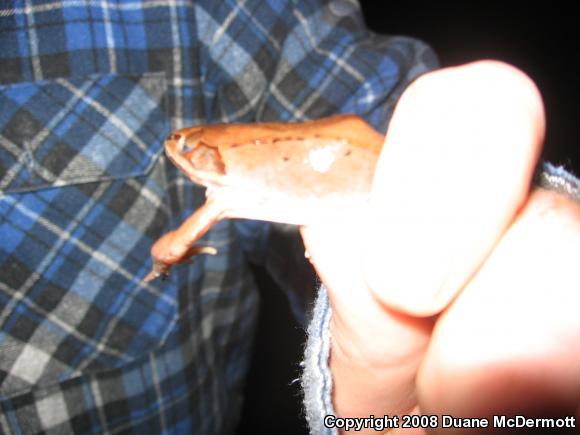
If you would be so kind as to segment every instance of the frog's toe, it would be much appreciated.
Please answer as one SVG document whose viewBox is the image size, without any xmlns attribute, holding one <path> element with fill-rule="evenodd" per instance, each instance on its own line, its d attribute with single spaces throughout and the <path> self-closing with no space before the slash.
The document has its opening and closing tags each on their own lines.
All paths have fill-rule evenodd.
<svg viewBox="0 0 580 435">
<path fill-rule="evenodd" d="M 151 282 L 160 276 L 158 273 L 153 270 L 152 270 L 142 279 L 143 283 L 149 283 Z"/>
<path fill-rule="evenodd" d="M 164 280 L 168 278 L 171 269 L 171 265 L 165 262 L 159 261 L 154 259 L 151 271 L 147 274 L 143 280 L 143 282 L 148 283 L 153 281 L 158 278 Z M 200 246 L 196 245 L 188 249 L 186 253 L 177 260 L 173 259 L 172 263 L 181 263 L 192 262 L 194 256 L 201 254 L 216 255 L 217 251 L 214 247 L 208 246 Z"/>
<path fill-rule="evenodd" d="M 217 249 L 213 247 L 209 246 L 203 246 L 195 245 L 190 248 L 187 252 L 184 258 L 189 259 L 190 259 L 195 256 L 201 254 L 216 255 L 217 253 Z"/>
<path fill-rule="evenodd" d="M 154 260 L 153 262 L 153 266 L 151 270 L 145 277 L 143 280 L 144 283 L 149 283 L 158 278 L 165 280 L 169 276 L 170 268 L 172 267 L 164 263 L 158 262 Z"/>
</svg>

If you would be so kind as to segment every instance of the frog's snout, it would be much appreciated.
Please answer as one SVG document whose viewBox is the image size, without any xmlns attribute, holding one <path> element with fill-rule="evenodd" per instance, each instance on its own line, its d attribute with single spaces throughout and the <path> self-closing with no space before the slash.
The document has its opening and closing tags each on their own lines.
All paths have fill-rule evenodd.
<svg viewBox="0 0 580 435">
<path fill-rule="evenodd" d="M 165 140 L 168 141 L 177 141 L 181 139 L 182 137 L 183 136 L 179 133 L 172 133 L 168 135 Z"/>
<path fill-rule="evenodd" d="M 172 132 L 165 138 L 164 145 L 166 149 L 175 150 L 179 152 L 182 152 L 183 145 L 185 137 L 184 133 L 178 132 Z"/>
</svg>

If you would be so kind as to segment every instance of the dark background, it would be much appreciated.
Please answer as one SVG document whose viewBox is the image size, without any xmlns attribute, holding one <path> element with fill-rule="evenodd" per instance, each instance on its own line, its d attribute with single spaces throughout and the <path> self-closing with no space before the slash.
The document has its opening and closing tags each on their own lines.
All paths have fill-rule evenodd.
<svg viewBox="0 0 580 435">
<path fill-rule="evenodd" d="M 509 63 L 523 70 L 537 83 L 545 102 L 548 126 L 543 158 L 554 163 L 564 164 L 567 169 L 580 175 L 579 133 L 576 105 L 580 100 L 578 61 L 580 54 L 580 33 L 573 2 L 527 3 L 519 9 L 506 2 L 475 5 L 471 2 L 452 5 L 432 2 L 411 7 L 401 2 L 389 2 L 377 0 L 361 0 L 368 26 L 373 30 L 382 33 L 412 36 L 426 41 L 435 49 L 443 67 L 481 59 L 498 59 Z M 299 385 L 291 382 L 297 378 L 304 339 L 304 332 L 291 316 L 284 296 L 261 270 L 257 270 L 262 299 L 262 307 L 252 365 L 246 389 L 246 399 L 239 434 L 278 434 L 299 435 L 307 433 L 300 402 Z"/>
<path fill-rule="evenodd" d="M 398 34 L 416 37 L 430 44 L 438 55 L 442 66 L 449 66 L 482 59 L 495 59 L 507 62 L 523 70 L 536 82 L 543 96 L 547 115 L 547 132 L 543 158 L 551 162 L 564 165 L 575 173 L 580 174 L 579 123 L 577 105 L 580 101 L 579 69 L 580 43 L 580 27 L 574 2 L 500 2 L 447 4 L 440 2 L 425 2 L 413 8 L 403 2 L 394 2 L 362 0 L 361 4 L 368 26 L 379 33 Z"/>
</svg>

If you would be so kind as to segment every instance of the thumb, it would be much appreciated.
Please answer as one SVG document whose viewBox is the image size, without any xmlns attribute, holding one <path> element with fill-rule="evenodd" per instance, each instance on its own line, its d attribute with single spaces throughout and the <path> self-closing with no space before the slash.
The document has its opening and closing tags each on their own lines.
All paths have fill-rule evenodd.
<svg viewBox="0 0 580 435">
<path fill-rule="evenodd" d="M 376 297 L 388 306 L 416 315 L 431 315 L 443 309 L 477 270 L 511 221 L 527 196 L 533 171 L 540 152 L 545 126 L 543 107 L 538 90 L 528 77 L 514 68 L 498 62 L 484 61 L 434 72 L 421 77 L 406 90 L 395 110 L 375 175 L 372 196 L 372 222 L 367 228 L 368 232 L 363 263 L 366 282 Z"/>
</svg>

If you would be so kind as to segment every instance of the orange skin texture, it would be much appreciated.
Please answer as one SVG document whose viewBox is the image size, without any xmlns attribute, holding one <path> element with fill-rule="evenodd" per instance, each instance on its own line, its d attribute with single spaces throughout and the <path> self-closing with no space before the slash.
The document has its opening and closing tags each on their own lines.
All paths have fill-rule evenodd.
<svg viewBox="0 0 580 435">
<path fill-rule="evenodd" d="M 224 218 L 245 218 L 301 225 L 306 225 L 361 210 L 368 200 L 376 163 L 384 142 L 384 136 L 356 115 L 337 115 L 317 120 L 298 123 L 275 122 L 269 123 L 200 125 L 176 131 L 169 135 L 165 143 L 167 157 L 192 181 L 207 187 L 207 201 L 177 229 L 162 236 L 152 247 L 153 269 L 145 278 L 145 282 L 167 276 L 172 265 L 183 262 L 199 253 L 216 254 L 215 248 L 194 245 L 215 223 Z"/>
</svg>

